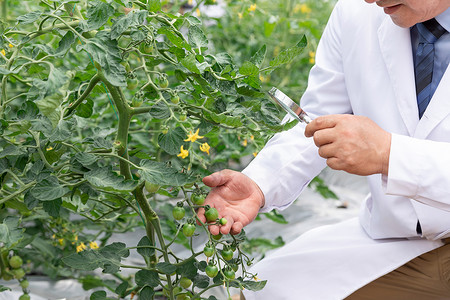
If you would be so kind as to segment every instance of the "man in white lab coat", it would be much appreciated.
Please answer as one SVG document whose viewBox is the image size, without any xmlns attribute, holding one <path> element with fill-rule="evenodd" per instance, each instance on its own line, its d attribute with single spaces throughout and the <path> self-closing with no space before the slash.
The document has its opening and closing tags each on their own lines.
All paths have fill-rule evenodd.
<svg viewBox="0 0 450 300">
<path fill-rule="evenodd" d="M 211 233 L 236 234 L 256 217 L 257 213 L 286 208 L 325 166 L 355 174 L 367 176 L 370 192 L 362 205 L 360 217 L 334 225 L 321 227 L 308 232 L 255 265 L 252 271 L 268 281 L 266 288 L 256 293 L 244 293 L 247 299 L 423 299 L 450 299 L 450 244 L 446 244 L 450 235 L 450 73 L 447 69 L 450 56 L 450 0 L 340 0 L 334 10 L 317 49 L 316 64 L 311 71 L 307 89 L 301 100 L 302 108 L 315 120 L 308 125 L 299 124 L 292 129 L 274 136 L 266 146 L 242 173 L 229 170 L 218 172 L 204 178 L 204 183 L 212 188 L 206 203 L 217 208 L 221 217 L 228 218 L 226 226 L 210 226 Z M 430 34 L 437 35 L 434 41 L 425 41 Z M 199 217 L 204 220 L 203 210 L 199 210 Z"/>
</svg>

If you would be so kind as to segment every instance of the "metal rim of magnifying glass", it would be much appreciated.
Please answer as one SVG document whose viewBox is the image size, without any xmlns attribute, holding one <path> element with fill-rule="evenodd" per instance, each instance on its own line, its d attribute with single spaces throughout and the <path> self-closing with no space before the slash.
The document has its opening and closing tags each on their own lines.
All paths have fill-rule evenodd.
<svg viewBox="0 0 450 300">
<path fill-rule="evenodd" d="M 278 89 L 274 87 L 269 91 L 268 90 L 268 95 L 277 103 L 288 113 L 296 119 L 301 122 L 303 122 L 307 124 L 311 122 L 311 118 L 293 101 L 286 95 Z"/>
</svg>

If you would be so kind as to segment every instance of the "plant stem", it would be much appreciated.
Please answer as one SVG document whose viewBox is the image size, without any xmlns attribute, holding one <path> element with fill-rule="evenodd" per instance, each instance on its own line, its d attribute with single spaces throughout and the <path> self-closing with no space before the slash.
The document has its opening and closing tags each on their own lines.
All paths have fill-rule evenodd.
<svg viewBox="0 0 450 300">
<path fill-rule="evenodd" d="M 88 86 L 81 96 L 76 101 L 72 103 L 65 114 L 65 116 L 67 116 L 71 114 L 88 96 L 100 80 L 100 76 L 96 75 L 95 75 L 90 81 Z"/>
<path fill-rule="evenodd" d="M 23 186 L 18 190 L 14 193 L 2 199 L 0 199 L 0 205 L 18 196 L 27 190 L 32 187 L 36 184 L 36 181 L 33 181 Z"/>
</svg>

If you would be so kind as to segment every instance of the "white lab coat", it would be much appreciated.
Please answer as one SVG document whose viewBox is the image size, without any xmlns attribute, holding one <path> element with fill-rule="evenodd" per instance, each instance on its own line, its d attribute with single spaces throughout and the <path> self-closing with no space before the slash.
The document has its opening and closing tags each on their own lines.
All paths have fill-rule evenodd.
<svg viewBox="0 0 450 300">
<path fill-rule="evenodd" d="M 419 120 L 416 100 L 413 61 L 409 28 L 397 27 L 381 8 L 373 4 L 368 4 L 361 0 L 342 0 L 337 3 L 324 32 L 316 54 L 316 64 L 311 71 L 307 89 L 301 100 L 302 107 L 313 118 L 320 115 L 350 113 L 369 117 L 385 130 L 392 133 L 389 172 L 389 176 L 373 175 L 367 177 L 371 192 L 362 205 L 359 219 L 350 220 L 336 225 L 323 227 L 307 233 L 254 266 L 253 271 L 259 273 L 259 278 L 268 280 L 266 288 L 257 293 L 245 293 L 246 299 L 313 299 L 342 299 L 366 284 L 406 263 L 417 256 L 441 246 L 441 238 L 450 237 L 450 70 L 446 71 L 423 117 Z M 326 165 L 325 160 L 318 155 L 318 150 L 311 138 L 304 138 L 304 125 L 300 124 L 292 129 L 274 136 L 243 172 L 257 183 L 265 195 L 266 203 L 263 212 L 287 207 Z M 415 229 L 419 219 L 423 234 L 419 237 Z"/>
</svg>

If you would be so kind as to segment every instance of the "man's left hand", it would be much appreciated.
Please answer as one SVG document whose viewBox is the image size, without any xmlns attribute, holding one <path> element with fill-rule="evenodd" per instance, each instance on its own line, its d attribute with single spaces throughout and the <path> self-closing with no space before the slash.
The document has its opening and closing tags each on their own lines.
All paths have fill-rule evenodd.
<svg viewBox="0 0 450 300">
<path fill-rule="evenodd" d="M 388 174 L 391 134 L 381 128 L 374 122 L 367 117 L 351 115 L 329 115 L 318 117 L 305 127 L 305 137 L 313 137 L 316 146 L 319 147 L 319 155 L 327 160 L 327 165 L 333 169 L 338 170 L 343 170 L 349 173 L 360 175 L 369 175 L 379 173 Z"/>
</svg>

